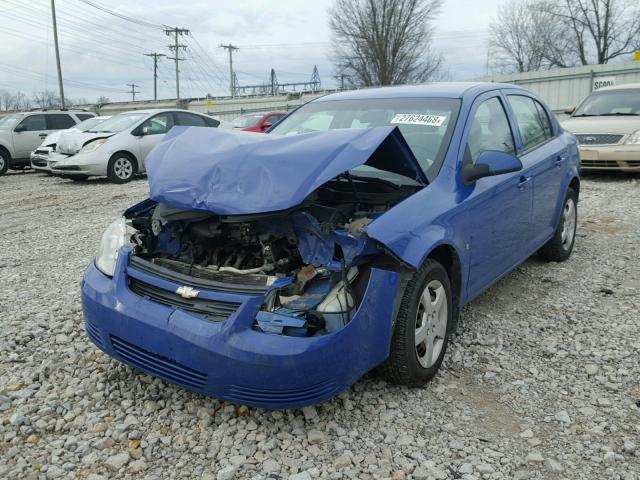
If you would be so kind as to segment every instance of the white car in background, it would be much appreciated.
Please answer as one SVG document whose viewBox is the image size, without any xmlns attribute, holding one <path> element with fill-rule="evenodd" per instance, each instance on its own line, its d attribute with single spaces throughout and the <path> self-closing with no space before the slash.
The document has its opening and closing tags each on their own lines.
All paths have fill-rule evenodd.
<svg viewBox="0 0 640 480">
<path fill-rule="evenodd" d="M 111 117 L 109 116 L 97 116 L 88 119 L 72 127 L 65 130 L 58 130 L 48 135 L 39 147 L 32 152 L 30 157 L 31 161 L 31 166 L 34 170 L 49 173 L 51 170 L 48 164 L 50 154 L 56 150 L 57 144 L 60 138 L 90 130 Z"/>
<path fill-rule="evenodd" d="M 22 112 L 6 115 L 0 122 L 0 175 L 5 174 L 8 169 L 21 170 L 30 166 L 30 154 L 51 132 L 69 128 L 89 118 L 95 117 L 94 113 L 81 110 L 36 110 L 27 112 Z"/>
<path fill-rule="evenodd" d="M 152 149 L 159 143 L 173 126 L 188 126 L 232 128 L 230 125 L 207 115 L 191 111 L 175 109 L 134 110 L 114 116 L 90 130 L 59 141 L 55 153 L 51 154 L 49 163 L 52 173 L 76 180 L 83 180 L 90 176 L 107 176 L 113 183 L 124 183 L 130 181 L 134 175 L 145 172 L 144 160 Z"/>
</svg>

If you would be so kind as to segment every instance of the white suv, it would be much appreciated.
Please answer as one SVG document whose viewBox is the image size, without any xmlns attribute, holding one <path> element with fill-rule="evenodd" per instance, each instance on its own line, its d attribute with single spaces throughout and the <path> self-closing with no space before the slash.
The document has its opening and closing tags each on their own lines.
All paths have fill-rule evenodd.
<svg viewBox="0 0 640 480">
<path fill-rule="evenodd" d="M 11 114 L 0 119 L 0 175 L 5 174 L 8 168 L 21 169 L 30 166 L 30 154 L 51 132 L 69 128 L 96 115 L 90 112 L 58 110 L 44 110 Z"/>
</svg>

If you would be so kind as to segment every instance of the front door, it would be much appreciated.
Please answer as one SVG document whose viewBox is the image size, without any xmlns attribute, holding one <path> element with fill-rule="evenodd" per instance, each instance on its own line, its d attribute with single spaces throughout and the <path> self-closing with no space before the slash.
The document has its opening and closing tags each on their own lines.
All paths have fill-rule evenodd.
<svg viewBox="0 0 640 480">
<path fill-rule="evenodd" d="M 469 237 L 467 241 L 469 253 L 468 289 L 467 294 L 470 299 L 483 290 L 522 260 L 523 251 L 531 231 L 532 188 L 530 175 L 526 167 L 521 171 L 480 179 L 468 186 L 464 203 L 470 229 Z M 472 109 L 466 131 L 463 137 L 463 158 L 460 167 L 466 162 L 475 162 L 482 151 L 498 151 L 516 154 L 515 143 L 511 124 L 507 116 L 504 104 L 504 98 L 497 92 L 491 92 L 478 98 Z"/>
<path fill-rule="evenodd" d="M 13 136 L 13 141 L 16 159 L 20 159 L 29 158 L 31 152 L 40 145 L 49 133 L 47 128 L 46 119 L 44 114 L 27 115 L 14 129 Z M 21 130 L 16 132 L 16 129 Z"/>
<path fill-rule="evenodd" d="M 174 125 L 174 118 L 172 112 L 163 112 L 151 117 L 142 124 L 141 129 L 144 133 L 144 134 L 138 137 L 138 146 L 139 158 L 142 164 L 142 168 L 144 171 L 144 162 L 147 156 L 153 148 L 161 142 L 165 135 Z"/>
</svg>

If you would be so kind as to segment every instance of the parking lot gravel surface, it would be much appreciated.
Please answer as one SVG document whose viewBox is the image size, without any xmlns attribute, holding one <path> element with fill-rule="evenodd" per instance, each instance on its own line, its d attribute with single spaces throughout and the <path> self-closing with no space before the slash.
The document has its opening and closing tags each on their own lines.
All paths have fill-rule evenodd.
<svg viewBox="0 0 640 480">
<path fill-rule="evenodd" d="M 79 289 L 83 269 L 93 257 L 104 229 L 124 208 L 146 197 L 148 186 L 144 178 L 125 185 L 113 185 L 99 179 L 78 183 L 34 173 L 13 173 L 0 178 L 0 478 L 101 478 L 310 479 L 551 479 L 640 480 L 640 176 L 594 174 L 582 180 L 576 250 L 568 262 L 552 265 L 532 258 L 462 310 L 462 326 L 450 346 L 442 370 L 426 388 L 414 389 L 387 385 L 371 373 L 333 400 L 300 410 L 269 411 L 224 403 L 157 380 L 107 357 L 90 343 L 84 334 Z"/>
</svg>

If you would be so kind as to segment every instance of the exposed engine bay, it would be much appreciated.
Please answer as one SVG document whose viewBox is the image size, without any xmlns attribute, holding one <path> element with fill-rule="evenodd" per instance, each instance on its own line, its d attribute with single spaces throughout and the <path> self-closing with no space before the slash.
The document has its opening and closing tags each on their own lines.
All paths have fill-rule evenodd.
<svg viewBox="0 0 640 480">
<path fill-rule="evenodd" d="M 358 307 L 368 281 L 369 263 L 385 251 L 365 234 L 365 228 L 371 221 L 422 187 L 417 185 L 398 184 L 378 177 L 353 175 L 346 173 L 328 182 L 311 194 L 302 205 L 290 210 L 268 214 L 220 216 L 210 212 L 176 209 L 161 203 L 154 203 L 146 208 L 130 210 L 127 215 L 129 224 L 135 231 L 131 239 L 134 246 L 134 255 L 168 269 L 195 276 L 237 285 L 250 284 L 264 286 L 265 297 L 253 328 L 266 333 L 296 336 L 315 336 L 337 331 L 348 323 Z"/>
</svg>

